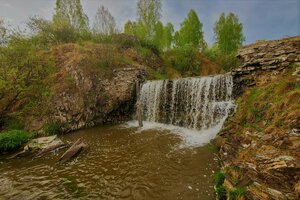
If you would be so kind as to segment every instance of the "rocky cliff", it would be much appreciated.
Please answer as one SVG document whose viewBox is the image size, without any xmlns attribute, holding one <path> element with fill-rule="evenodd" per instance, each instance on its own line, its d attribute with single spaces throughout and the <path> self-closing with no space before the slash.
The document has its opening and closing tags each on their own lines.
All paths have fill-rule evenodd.
<svg viewBox="0 0 300 200">
<path fill-rule="evenodd" d="M 56 126 L 61 127 L 64 132 L 67 132 L 106 123 L 119 123 L 131 118 L 134 110 L 136 94 L 136 83 L 143 81 L 147 74 L 148 69 L 146 65 L 142 65 L 130 60 L 139 60 L 132 49 L 112 49 L 117 47 L 111 46 L 112 50 L 107 49 L 106 45 L 104 50 L 101 45 L 89 44 L 82 46 L 71 44 L 65 44 L 52 49 L 51 52 L 55 60 L 56 68 L 55 72 L 51 74 L 53 81 L 49 84 L 49 97 L 47 101 L 38 106 L 39 108 L 43 107 L 48 112 L 29 114 L 26 119 L 26 128 L 32 131 L 39 131 L 43 132 L 45 125 Z M 118 61 L 122 58 L 122 62 Z M 127 61 L 124 64 L 123 60 Z"/>
<path fill-rule="evenodd" d="M 239 51 L 238 56 L 241 60 L 241 66 L 232 72 L 235 82 L 235 87 L 238 107 L 234 116 L 228 119 L 225 127 L 216 140 L 220 148 L 219 153 L 226 176 L 224 183 L 229 195 L 241 188 L 246 191 L 246 199 L 300 199 L 300 189 L 300 86 L 299 82 L 300 40 L 300 36 L 281 40 L 260 42 L 255 44 L 243 47 Z"/>
</svg>

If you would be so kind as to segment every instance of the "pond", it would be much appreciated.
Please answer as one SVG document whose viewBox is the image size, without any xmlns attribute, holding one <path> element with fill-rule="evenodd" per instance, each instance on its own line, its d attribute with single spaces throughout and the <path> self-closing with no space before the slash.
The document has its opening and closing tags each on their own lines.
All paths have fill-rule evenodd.
<svg viewBox="0 0 300 200">
<path fill-rule="evenodd" d="M 202 145 L 202 143 L 191 143 L 194 134 L 196 141 L 200 133 L 187 133 L 183 130 L 176 131 L 174 127 L 169 128 L 154 128 L 149 125 L 142 129 L 135 128 L 131 123 L 120 125 L 105 126 L 82 130 L 62 136 L 61 139 L 66 142 L 73 142 L 80 138 L 90 147 L 71 162 L 60 163 L 56 162 L 63 151 L 38 159 L 33 160 L 29 157 L 7 160 L 4 157 L 0 158 L 0 199 L 126 199 L 171 199 L 197 199 L 214 200 L 213 177 L 214 171 L 218 170 L 218 162 L 211 145 Z"/>
</svg>

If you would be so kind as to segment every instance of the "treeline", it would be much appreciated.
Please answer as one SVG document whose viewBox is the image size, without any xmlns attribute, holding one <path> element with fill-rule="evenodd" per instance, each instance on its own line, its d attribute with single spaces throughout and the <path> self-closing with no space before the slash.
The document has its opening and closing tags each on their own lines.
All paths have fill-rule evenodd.
<svg viewBox="0 0 300 200">
<path fill-rule="evenodd" d="M 136 36 L 150 44 L 154 45 L 160 52 L 172 51 L 179 59 L 171 61 L 174 67 L 181 71 L 197 71 L 199 66 L 198 60 L 196 58 L 198 53 L 201 52 L 220 65 L 227 71 L 233 68 L 237 65 L 237 61 L 235 58 L 235 54 L 237 50 L 242 44 L 245 39 L 243 32 L 243 26 L 236 15 L 232 13 L 226 15 L 222 13 L 219 19 L 215 24 L 214 30 L 215 36 L 215 40 L 213 46 L 209 48 L 206 41 L 204 40 L 203 25 L 197 14 L 193 9 L 189 11 L 188 15 L 181 24 L 179 30 L 175 31 L 172 23 L 163 24 L 160 20 L 162 5 L 160 0 L 139 0 L 137 6 L 137 21 L 128 21 L 124 27 L 124 33 Z"/>
<path fill-rule="evenodd" d="M 138 37 L 142 41 L 153 46 L 160 52 L 165 52 L 171 49 L 184 49 L 190 51 L 201 51 L 208 55 L 211 59 L 216 60 L 219 54 L 228 55 L 235 53 L 242 44 L 245 39 L 243 32 L 243 27 L 238 18 L 235 14 L 230 13 L 226 16 L 223 12 L 215 24 L 214 31 L 214 44 L 209 49 L 206 41 L 204 40 L 203 25 L 195 11 L 191 10 L 181 24 L 179 30 L 175 31 L 172 23 L 163 24 L 161 21 L 162 13 L 162 4 L 161 0 L 138 0 L 137 5 L 137 21 L 128 21 L 124 26 L 124 33 Z M 31 33 L 40 36 L 40 39 L 44 39 L 43 43 L 57 43 L 74 42 L 88 40 L 99 40 L 104 38 L 122 32 L 117 27 L 115 19 L 105 6 L 99 6 L 92 25 L 90 25 L 88 17 L 84 12 L 80 0 L 57 0 L 55 12 L 52 22 L 36 17 L 31 18 L 28 23 Z M 0 24 L 1 43 L 3 44 L 9 38 L 4 36 L 3 25 Z"/>
</svg>

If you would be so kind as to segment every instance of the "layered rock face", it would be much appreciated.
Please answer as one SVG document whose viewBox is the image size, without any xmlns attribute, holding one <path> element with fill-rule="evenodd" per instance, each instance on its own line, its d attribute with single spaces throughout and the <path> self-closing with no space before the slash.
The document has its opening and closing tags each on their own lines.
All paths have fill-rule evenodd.
<svg viewBox="0 0 300 200">
<path fill-rule="evenodd" d="M 299 66 L 300 56 L 300 36 L 281 40 L 263 42 L 247 46 L 241 49 L 238 55 L 241 60 L 241 67 L 233 71 L 234 81 L 238 107 L 236 113 L 227 122 L 225 127 L 216 141 L 220 148 L 220 156 L 226 176 L 224 184 L 228 191 L 238 188 L 246 188 L 246 199 L 253 199 L 257 200 L 264 199 L 300 199 L 300 101 Z"/>
<path fill-rule="evenodd" d="M 145 75 L 145 71 L 138 68 L 124 68 L 114 71 L 111 79 L 101 79 L 95 75 L 86 75 L 82 69 L 76 69 L 72 68 L 69 72 L 75 80 L 76 84 L 74 88 L 70 88 L 56 94 L 53 100 L 54 104 L 51 117 L 53 121 L 63 124 L 65 131 L 77 130 L 82 128 L 94 126 L 98 124 L 111 123 L 118 123 L 130 119 L 135 103 L 136 96 L 135 85 L 136 83 L 141 81 Z"/>
<path fill-rule="evenodd" d="M 45 128 L 48 124 L 61 127 L 63 132 L 67 132 L 102 124 L 109 123 L 119 123 L 130 119 L 134 109 L 136 98 L 136 83 L 143 81 L 147 73 L 146 67 L 137 63 L 128 64 L 118 61 L 127 53 L 122 51 L 128 51 L 131 49 L 116 49 L 110 50 L 107 48 L 117 48 L 113 46 L 102 46 L 98 44 L 89 44 L 81 46 L 74 44 L 65 44 L 53 48 L 50 53 L 53 54 L 55 61 L 55 70 L 52 74 L 53 81 L 49 84 L 48 101 L 43 103 L 38 107 L 44 107 L 46 115 L 38 114 L 27 118 L 26 123 L 26 127 L 32 131 L 43 132 Z M 128 55 L 125 60 L 131 59 Z"/>
<path fill-rule="evenodd" d="M 269 70 L 276 69 L 280 70 L 288 66 L 292 63 L 296 62 L 300 62 L 300 36 L 289 38 L 279 40 L 270 41 L 264 42 L 260 42 L 250 45 L 244 47 L 239 49 L 237 57 L 241 59 L 241 67 L 237 68 L 238 69 L 233 70 L 233 74 L 248 74 L 258 70 Z"/>
</svg>

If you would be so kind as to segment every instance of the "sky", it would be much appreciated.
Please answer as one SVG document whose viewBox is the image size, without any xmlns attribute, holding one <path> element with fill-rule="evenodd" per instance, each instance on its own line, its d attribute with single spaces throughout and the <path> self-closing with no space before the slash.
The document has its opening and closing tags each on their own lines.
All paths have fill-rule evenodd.
<svg viewBox="0 0 300 200">
<path fill-rule="evenodd" d="M 208 44 L 212 44 L 214 37 L 213 28 L 216 21 L 222 12 L 233 12 L 237 14 L 244 27 L 244 34 L 246 38 L 245 45 L 259 40 L 265 40 L 278 39 L 289 36 L 300 35 L 300 0 L 162 0 L 162 22 L 166 23 L 169 22 L 173 23 L 176 29 L 180 28 L 181 23 L 187 15 L 190 9 L 194 9 L 197 13 L 203 25 L 204 37 Z M 0 17 L 8 22 L 14 27 L 19 27 L 23 29 L 28 18 L 34 16 L 42 17 L 47 19 L 51 19 L 54 12 L 55 4 L 55 0 L 0 0 Z M 82 0 L 83 10 L 88 15 L 91 25 L 98 8 L 101 4 L 108 8 L 115 18 L 119 28 L 123 28 L 124 23 L 128 20 L 136 20 L 136 6 L 137 0 Z"/>
</svg>

